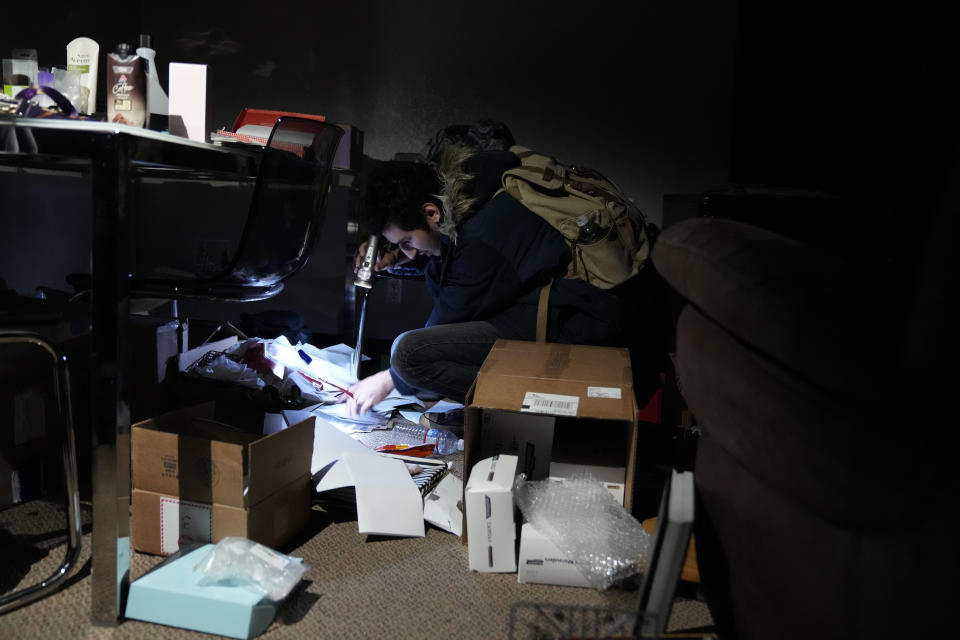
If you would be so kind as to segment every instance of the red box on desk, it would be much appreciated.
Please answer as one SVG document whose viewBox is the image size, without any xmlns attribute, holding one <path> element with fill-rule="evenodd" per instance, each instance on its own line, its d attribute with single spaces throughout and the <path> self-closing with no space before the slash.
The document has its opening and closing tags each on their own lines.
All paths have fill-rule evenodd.
<svg viewBox="0 0 960 640">
<path fill-rule="evenodd" d="M 235 120 L 232 131 L 236 132 L 241 127 L 245 125 L 252 125 L 272 127 L 280 117 L 290 116 L 320 121 L 326 121 L 325 116 L 321 115 L 249 108 L 243 108 Z"/>
</svg>

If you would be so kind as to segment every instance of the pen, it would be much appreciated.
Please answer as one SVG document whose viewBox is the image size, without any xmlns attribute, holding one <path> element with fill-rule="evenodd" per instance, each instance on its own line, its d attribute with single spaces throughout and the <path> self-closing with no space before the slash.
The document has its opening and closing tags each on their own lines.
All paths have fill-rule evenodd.
<svg viewBox="0 0 960 640">
<path fill-rule="evenodd" d="M 301 371 L 300 374 L 305 378 L 315 383 L 319 384 L 321 389 L 326 385 L 333 387 L 346 394 L 351 398 L 355 396 L 348 390 L 333 383 L 320 378 L 311 376 Z M 298 352 L 302 359 L 308 364 L 313 360 L 301 349 Z"/>
</svg>

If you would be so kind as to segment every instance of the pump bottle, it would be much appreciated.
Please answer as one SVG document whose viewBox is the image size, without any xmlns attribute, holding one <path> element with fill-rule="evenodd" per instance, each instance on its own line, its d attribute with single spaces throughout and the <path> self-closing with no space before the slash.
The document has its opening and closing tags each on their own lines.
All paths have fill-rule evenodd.
<svg viewBox="0 0 960 640">
<path fill-rule="evenodd" d="M 140 45 L 136 50 L 137 55 L 147 61 L 148 95 L 148 113 L 166 116 L 168 112 L 168 98 L 160 83 L 155 61 L 156 52 L 151 46 L 151 36 L 147 34 L 140 34 Z"/>
</svg>

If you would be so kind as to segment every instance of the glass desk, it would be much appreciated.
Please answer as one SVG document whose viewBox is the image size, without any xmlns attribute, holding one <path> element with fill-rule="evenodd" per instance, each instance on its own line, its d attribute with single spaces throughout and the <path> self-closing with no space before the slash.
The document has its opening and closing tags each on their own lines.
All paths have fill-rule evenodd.
<svg viewBox="0 0 960 640">
<path fill-rule="evenodd" d="M 92 543 L 92 619 L 95 624 L 114 625 L 122 618 L 129 581 L 130 559 L 129 534 L 129 459 L 130 413 L 128 391 L 127 319 L 130 307 L 129 275 L 132 271 L 131 250 L 134 209 L 133 185 L 140 177 L 153 175 L 180 176 L 199 180 L 254 181 L 259 161 L 259 150 L 216 146 L 139 128 L 100 122 L 14 118 L 0 115 L 0 171 L 30 173 L 33 178 L 49 171 L 51 188 L 56 189 L 53 175 L 67 173 L 78 175 L 89 185 L 89 203 L 76 208 L 90 214 L 89 267 L 91 275 L 91 319 L 90 346 L 93 520 Z M 2 251 L 17 250 L 15 237 L 6 232 L 9 216 L 29 215 L 29 211 L 10 211 L 6 192 L 0 199 L 0 219 L 5 229 Z M 75 211 L 65 210 L 63 216 L 77 215 Z M 45 247 L 32 247 L 33 252 L 43 252 Z"/>
</svg>

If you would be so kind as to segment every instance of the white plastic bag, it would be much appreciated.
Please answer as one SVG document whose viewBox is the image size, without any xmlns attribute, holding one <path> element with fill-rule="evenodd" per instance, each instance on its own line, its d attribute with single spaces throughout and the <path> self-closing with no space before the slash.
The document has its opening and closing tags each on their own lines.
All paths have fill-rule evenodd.
<svg viewBox="0 0 960 640">
<path fill-rule="evenodd" d="M 223 580 L 230 580 L 254 585 L 275 601 L 283 600 L 298 583 L 309 567 L 301 559 L 286 555 L 243 537 L 230 536 L 222 538 L 205 557 L 194 567 L 194 571 L 200 571 L 205 574 L 198 584 L 213 584 Z"/>
</svg>

